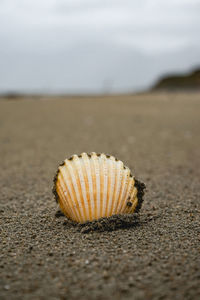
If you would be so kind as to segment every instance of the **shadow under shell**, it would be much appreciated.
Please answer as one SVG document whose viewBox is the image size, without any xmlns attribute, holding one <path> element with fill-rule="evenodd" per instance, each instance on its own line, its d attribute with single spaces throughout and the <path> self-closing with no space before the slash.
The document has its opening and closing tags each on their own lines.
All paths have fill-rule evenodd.
<svg viewBox="0 0 200 300">
<path fill-rule="evenodd" d="M 119 215 L 115 215 L 108 217 L 101 218 L 97 220 L 92 221 L 88 221 L 84 223 L 80 223 L 74 222 L 68 219 L 64 220 L 63 224 L 66 228 L 75 227 L 82 233 L 96 232 L 113 231 L 120 229 L 127 229 L 131 227 L 134 227 L 139 226 L 140 221 L 139 218 L 139 214 L 135 213 L 136 214 Z M 55 217 L 59 218 L 63 216 L 66 218 L 66 217 L 61 211 L 57 211 L 55 215 Z"/>
</svg>

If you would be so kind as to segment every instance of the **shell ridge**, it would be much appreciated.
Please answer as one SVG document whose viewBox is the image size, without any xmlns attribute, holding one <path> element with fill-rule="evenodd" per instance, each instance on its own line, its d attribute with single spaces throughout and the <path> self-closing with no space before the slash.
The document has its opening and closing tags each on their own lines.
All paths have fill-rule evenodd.
<svg viewBox="0 0 200 300">
<path fill-rule="evenodd" d="M 116 210 L 118 203 L 119 198 L 119 194 L 121 183 L 120 181 L 121 177 L 121 165 L 120 161 L 117 161 L 117 166 L 116 170 L 117 168 L 116 174 L 117 178 L 116 183 L 114 197 L 114 202 L 113 200 L 114 204 L 113 207 L 112 214 L 116 214 Z"/>
<path fill-rule="evenodd" d="M 109 158 L 107 161 L 107 189 L 106 198 L 107 198 L 105 210 L 105 216 L 109 217 L 108 216 L 109 211 L 108 210 L 109 206 L 109 202 L 111 190 L 111 175 L 112 177 L 111 161 Z M 110 158 L 110 157 L 111 156 L 107 157 Z"/>
<path fill-rule="evenodd" d="M 130 171 L 127 167 L 126 171 L 127 170 L 126 178 L 125 183 L 124 190 L 123 192 L 121 204 L 120 211 L 121 212 L 123 211 L 123 207 L 126 205 L 127 201 L 126 195 L 127 195 L 129 184 L 130 181 L 134 181 L 132 180 L 134 179 L 130 178 Z"/>
<path fill-rule="evenodd" d="M 130 195 L 129 194 L 130 201 L 127 202 L 129 202 L 133 205 L 129 206 L 128 206 L 126 202 L 125 208 L 125 212 L 127 213 L 131 213 L 132 209 L 137 205 L 138 200 L 136 196 L 137 194 L 137 190 L 134 185 L 135 184 L 133 184 Z"/>
<path fill-rule="evenodd" d="M 123 173 L 123 180 L 121 189 L 120 193 L 120 197 L 117 210 L 117 213 L 120 213 L 121 211 L 122 206 L 124 201 L 125 201 L 125 197 L 124 197 L 126 189 L 127 189 L 128 176 L 129 174 L 128 169 L 125 169 Z"/>
<path fill-rule="evenodd" d="M 135 199 L 134 203 L 133 201 L 133 206 L 131 211 L 135 211 L 135 209 L 138 204 L 138 190 L 134 184 L 134 191 L 133 189 L 132 199 Z"/>
<path fill-rule="evenodd" d="M 118 214 L 120 209 L 122 197 L 122 194 L 125 182 L 125 176 L 126 174 L 124 170 L 124 166 L 122 162 L 120 173 L 120 181 L 121 183 L 119 191 L 119 195 L 117 204 L 116 209 L 116 213 Z"/>
<path fill-rule="evenodd" d="M 108 183 L 108 162 L 106 157 L 103 153 L 102 157 L 103 165 L 102 163 L 103 171 L 103 195 L 102 212 L 102 216 L 105 216 L 106 210 L 107 197 Z"/>
<path fill-rule="evenodd" d="M 64 198 L 64 194 L 61 187 L 59 181 L 57 184 L 57 192 L 59 197 L 63 196 Z M 62 212 L 66 212 L 66 210 L 62 201 L 61 203 L 59 203 L 61 207 Z"/>
<path fill-rule="evenodd" d="M 137 193 L 137 188 L 134 186 L 131 196 L 131 200 L 135 200 L 132 202 L 132 207 L 131 205 L 128 209 L 129 214 L 130 213 L 135 210 L 135 206 L 136 207 L 138 202 Z"/>
<path fill-rule="evenodd" d="M 61 209 L 64 213 L 70 215 L 67 212 L 67 207 L 71 213 L 74 219 L 74 216 L 71 211 L 69 205 L 68 207 L 68 203 L 66 199 L 67 198 L 61 183 L 60 184 L 60 180 L 57 184 L 57 192 L 59 196 L 60 199 L 61 197 L 65 200 L 63 201 L 60 203 L 59 203 L 61 207 Z"/>
<path fill-rule="evenodd" d="M 84 220 L 84 211 L 82 206 L 82 202 L 81 201 L 78 187 L 76 179 L 76 175 L 74 173 L 73 168 L 71 164 L 71 161 L 67 161 L 68 169 L 69 173 L 71 177 L 71 181 L 74 189 L 74 195 L 76 199 L 76 201 L 80 210 L 81 222 Z"/>
<path fill-rule="evenodd" d="M 101 217 L 102 217 L 103 213 L 103 206 L 104 190 L 104 176 L 103 171 L 104 173 L 103 166 L 103 161 L 102 156 L 101 154 L 98 158 L 99 167 L 100 173 L 100 200 L 99 207 L 98 216 Z"/>
<path fill-rule="evenodd" d="M 80 158 L 76 155 L 74 155 L 73 163 L 74 163 L 75 170 L 75 174 L 77 181 L 78 190 L 80 199 L 82 206 L 82 208 L 84 216 L 84 220 L 88 220 L 89 219 L 88 204 L 86 196 L 86 189 L 83 175 L 82 170 L 81 161 L 80 163 Z"/>
<path fill-rule="evenodd" d="M 75 203 L 78 209 L 76 215 L 78 220 L 81 221 L 81 212 L 79 208 L 79 204 L 78 201 L 75 196 L 75 192 L 69 170 L 67 164 L 65 164 L 65 166 L 60 168 L 60 170 L 61 174 L 64 179 L 64 181 L 68 182 L 68 184 L 65 183 L 66 189 L 68 188 L 70 196 L 71 202 L 71 206 L 74 211 L 76 211 L 74 207 L 74 203 Z"/>
<path fill-rule="evenodd" d="M 102 161 L 100 155 L 96 158 L 98 159 L 99 173 L 99 179 L 100 177 L 99 185 L 100 195 L 100 199 L 98 205 L 98 217 L 99 219 L 102 215 L 102 210 L 103 194 L 103 181 L 102 177 L 103 177 L 102 165 Z"/>
<path fill-rule="evenodd" d="M 97 156 L 98 155 L 94 155 L 94 163 L 95 167 L 96 183 L 96 196 L 97 194 L 96 201 L 97 205 L 96 206 L 96 217 L 99 218 L 100 216 L 100 175 L 99 164 L 99 160 Z"/>
<path fill-rule="evenodd" d="M 104 161 L 103 154 L 101 154 L 99 158 L 100 175 L 100 198 L 101 196 L 100 203 L 100 217 L 104 216 L 103 215 L 104 201 L 104 194 L 105 190 L 103 189 L 105 189 L 104 182 Z"/>
<path fill-rule="evenodd" d="M 71 205 L 68 205 L 67 197 L 66 196 L 60 183 L 58 181 L 57 187 L 57 191 L 60 198 L 61 198 L 62 195 L 63 199 L 65 199 L 65 202 L 64 203 L 62 202 L 59 203 L 62 211 L 65 213 L 68 218 L 70 217 L 70 213 L 68 213 L 67 208 L 68 208 L 71 213 L 73 219 L 77 219 L 75 218 L 74 217 L 74 212 L 73 214 L 70 206 Z"/>
<path fill-rule="evenodd" d="M 122 207 L 121 212 L 124 213 L 126 209 L 127 199 L 130 197 L 131 198 L 132 191 L 134 187 L 134 179 L 130 177 L 129 176 L 129 180 L 126 194 L 125 195 L 124 201 Z"/>
<path fill-rule="evenodd" d="M 94 208 L 94 214 L 93 219 L 97 219 L 97 186 L 95 176 L 96 172 L 95 165 L 95 155 L 92 153 L 91 155 L 90 164 L 92 171 L 91 170 L 92 182 L 93 192 Z"/>
<path fill-rule="evenodd" d="M 112 214 L 113 205 L 114 199 L 114 191 L 116 180 L 116 167 L 115 158 L 113 156 L 110 158 L 111 162 L 111 175 L 112 173 L 111 182 L 112 182 L 111 187 L 111 191 L 109 199 L 109 205 L 108 216 L 111 216 Z"/>
<path fill-rule="evenodd" d="M 84 170 L 83 172 L 85 181 L 86 187 L 86 195 L 88 204 L 89 214 L 89 220 L 92 220 L 92 210 L 93 206 L 92 205 L 94 201 L 93 202 L 93 197 L 92 180 L 91 171 L 90 162 L 87 154 L 86 153 L 82 153 L 82 166 Z"/>
</svg>

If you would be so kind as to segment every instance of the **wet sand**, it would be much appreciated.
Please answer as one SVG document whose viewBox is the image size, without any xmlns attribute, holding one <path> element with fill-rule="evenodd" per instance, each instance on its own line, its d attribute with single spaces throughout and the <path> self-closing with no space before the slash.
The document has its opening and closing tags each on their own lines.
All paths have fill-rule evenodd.
<svg viewBox="0 0 200 300">
<path fill-rule="evenodd" d="M 1 159 L 0 190 L 1 254 L 0 261 L 0 299 L 155 299 L 200 299 L 200 188 L 200 94 L 157 93 L 143 95 L 107 97 L 78 97 L 57 99 L 53 98 L 0 100 L 0 155 Z M 92 152 L 111 154 L 122 160 L 132 171 L 135 176 L 146 183 L 147 189 L 139 220 L 129 218 L 117 218 L 99 225 L 75 226 L 64 217 L 56 213 L 58 209 L 51 191 L 53 178 L 59 163 L 73 153 Z"/>
</svg>

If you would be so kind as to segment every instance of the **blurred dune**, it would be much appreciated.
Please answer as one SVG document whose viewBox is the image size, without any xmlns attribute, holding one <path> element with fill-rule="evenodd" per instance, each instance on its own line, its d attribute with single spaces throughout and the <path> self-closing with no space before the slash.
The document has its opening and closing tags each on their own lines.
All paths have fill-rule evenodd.
<svg viewBox="0 0 200 300">
<path fill-rule="evenodd" d="M 200 90 L 200 68 L 197 69 L 192 72 L 187 74 L 185 74 L 169 75 L 162 78 L 154 85 L 153 90 Z"/>
</svg>

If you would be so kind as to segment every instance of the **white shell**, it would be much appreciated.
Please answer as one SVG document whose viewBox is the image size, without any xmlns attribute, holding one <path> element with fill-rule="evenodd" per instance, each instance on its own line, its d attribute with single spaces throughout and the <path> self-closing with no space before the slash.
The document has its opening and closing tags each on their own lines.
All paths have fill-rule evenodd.
<svg viewBox="0 0 200 300">
<path fill-rule="evenodd" d="M 65 160 L 59 167 L 54 180 L 54 193 L 64 214 L 71 220 L 82 223 L 89 221 L 96 220 L 102 217 L 107 217 L 118 214 L 129 214 L 139 210 L 142 202 L 143 190 L 146 186 L 132 177 L 129 168 L 125 167 L 123 163 L 112 156 L 107 156 L 104 154 L 98 154 L 94 153 L 89 154 L 83 153 L 79 156 L 75 155 L 70 158 Z"/>
</svg>

